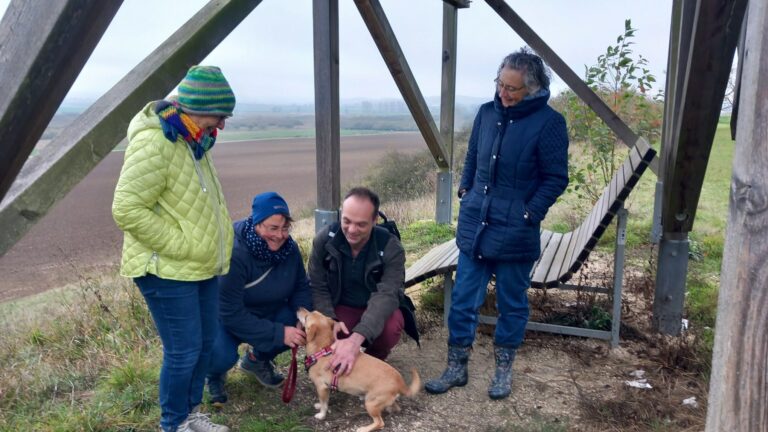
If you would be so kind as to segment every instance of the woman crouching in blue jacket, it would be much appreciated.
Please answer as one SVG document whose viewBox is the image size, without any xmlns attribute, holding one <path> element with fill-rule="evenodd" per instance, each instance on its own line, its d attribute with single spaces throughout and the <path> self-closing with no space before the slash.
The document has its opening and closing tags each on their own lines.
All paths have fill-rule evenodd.
<svg viewBox="0 0 768 432">
<path fill-rule="evenodd" d="M 251 347 L 240 360 L 240 368 L 252 375 L 266 387 L 278 387 L 285 378 L 275 370 L 272 361 L 278 354 L 291 348 L 306 345 L 305 334 L 297 323 L 296 312 L 300 306 L 312 310 L 312 298 L 300 250 L 290 234 L 292 220 L 286 201 L 275 192 L 265 192 L 254 197 L 251 217 L 235 222 L 234 227 L 235 236 L 229 274 L 219 277 L 220 301 L 220 328 L 214 347 L 207 378 L 211 403 L 219 405 L 227 402 L 225 387 L 226 373 L 238 362 L 238 346 L 244 342 Z"/>
</svg>

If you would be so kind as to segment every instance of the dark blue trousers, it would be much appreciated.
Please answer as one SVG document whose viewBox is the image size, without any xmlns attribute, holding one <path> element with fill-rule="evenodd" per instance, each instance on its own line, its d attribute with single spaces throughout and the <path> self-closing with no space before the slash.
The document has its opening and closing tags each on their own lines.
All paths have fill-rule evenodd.
<svg viewBox="0 0 768 432">
<path fill-rule="evenodd" d="M 450 311 L 448 321 L 450 345 L 466 347 L 473 343 L 478 322 L 479 310 L 485 299 L 488 284 L 493 274 L 496 278 L 496 305 L 499 314 L 494 337 L 494 343 L 499 346 L 513 348 L 517 348 L 522 342 L 529 314 L 527 291 L 530 285 L 530 274 L 534 261 L 514 262 L 505 262 L 485 260 L 476 260 L 460 251 L 456 275 L 456 280 L 452 291 Z"/>
</svg>

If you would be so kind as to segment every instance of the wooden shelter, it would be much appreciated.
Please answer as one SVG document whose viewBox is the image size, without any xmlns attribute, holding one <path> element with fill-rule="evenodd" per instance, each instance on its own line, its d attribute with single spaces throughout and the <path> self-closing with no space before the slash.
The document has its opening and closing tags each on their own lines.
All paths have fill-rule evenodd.
<svg viewBox="0 0 768 432">
<path fill-rule="evenodd" d="M 718 118 L 737 44 L 741 48 L 740 80 L 736 132 L 737 148 L 727 242 L 722 275 L 708 430 L 764 430 L 768 429 L 767 349 L 765 330 L 768 306 L 765 238 L 768 154 L 765 127 L 768 52 L 767 9 L 765 0 L 673 0 L 667 83 L 661 156 L 649 165 L 658 178 L 656 214 L 661 239 L 653 320 L 660 331 L 676 335 L 680 330 L 688 257 L 688 234 L 692 228 Z M 123 1 L 119 0 L 76 0 L 36 1 L 12 0 L 0 24 L 0 137 L 0 220 L 0 256 L 120 142 L 132 114 L 147 100 L 163 97 L 182 79 L 189 65 L 202 61 L 262 0 L 212 0 L 78 118 L 76 126 L 60 134 L 45 148 L 34 167 L 24 163 Z M 470 0 L 443 0 L 443 62 L 440 128 L 436 126 L 379 0 L 354 0 L 357 7 L 428 146 L 438 170 L 436 221 L 451 221 L 453 124 L 455 94 L 457 21 L 460 9 L 470 7 Z M 314 24 L 317 187 L 317 225 L 333 221 L 340 203 L 338 0 L 313 0 Z M 593 109 L 628 147 L 640 139 L 559 57 L 503 0 L 485 0 L 487 6 L 476 0 L 471 7 L 490 7 L 537 52 L 571 89 Z M 742 26 L 748 6 L 747 26 Z"/>
</svg>

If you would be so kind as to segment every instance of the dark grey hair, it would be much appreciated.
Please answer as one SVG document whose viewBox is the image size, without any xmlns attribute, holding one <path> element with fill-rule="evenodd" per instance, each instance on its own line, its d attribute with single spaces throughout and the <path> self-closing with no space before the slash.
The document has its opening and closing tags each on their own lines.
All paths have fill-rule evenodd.
<svg viewBox="0 0 768 432">
<path fill-rule="evenodd" d="M 344 197 L 344 200 L 351 197 L 355 197 L 359 199 L 368 200 L 371 202 L 374 208 L 373 215 L 374 221 L 378 216 L 380 205 L 380 199 L 378 195 L 374 192 L 366 187 L 359 186 L 351 188 Z"/>
<path fill-rule="evenodd" d="M 551 78 L 551 74 L 548 67 L 544 64 L 543 60 L 528 47 L 524 47 L 506 56 L 499 67 L 497 73 L 497 80 L 503 68 L 508 68 L 522 72 L 524 79 L 524 84 L 529 94 L 534 94 L 541 88 L 549 89 Z"/>
</svg>

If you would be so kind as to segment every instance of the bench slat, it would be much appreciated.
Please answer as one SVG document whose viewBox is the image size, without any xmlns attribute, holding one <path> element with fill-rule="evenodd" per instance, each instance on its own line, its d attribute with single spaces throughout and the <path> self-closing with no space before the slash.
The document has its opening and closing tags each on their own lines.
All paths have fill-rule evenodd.
<svg viewBox="0 0 768 432">
<path fill-rule="evenodd" d="M 552 237 L 548 244 L 546 249 L 542 253 L 541 259 L 533 278 L 531 282 L 533 286 L 541 287 L 552 263 L 552 260 L 556 253 L 561 241 L 563 234 L 559 233 L 553 233 Z"/>
<path fill-rule="evenodd" d="M 553 232 L 548 230 L 542 230 L 540 236 L 540 251 L 543 252 L 546 248 L 551 238 L 552 238 Z M 530 278 L 532 278 L 538 266 L 541 261 L 542 253 L 540 253 L 539 257 L 534 264 L 529 275 Z"/>
<path fill-rule="evenodd" d="M 561 274 L 561 270 L 564 260 L 573 237 L 573 231 L 564 234 L 560 242 L 557 252 L 553 258 L 552 264 L 543 282 L 547 286 L 557 286 Z"/>
</svg>

